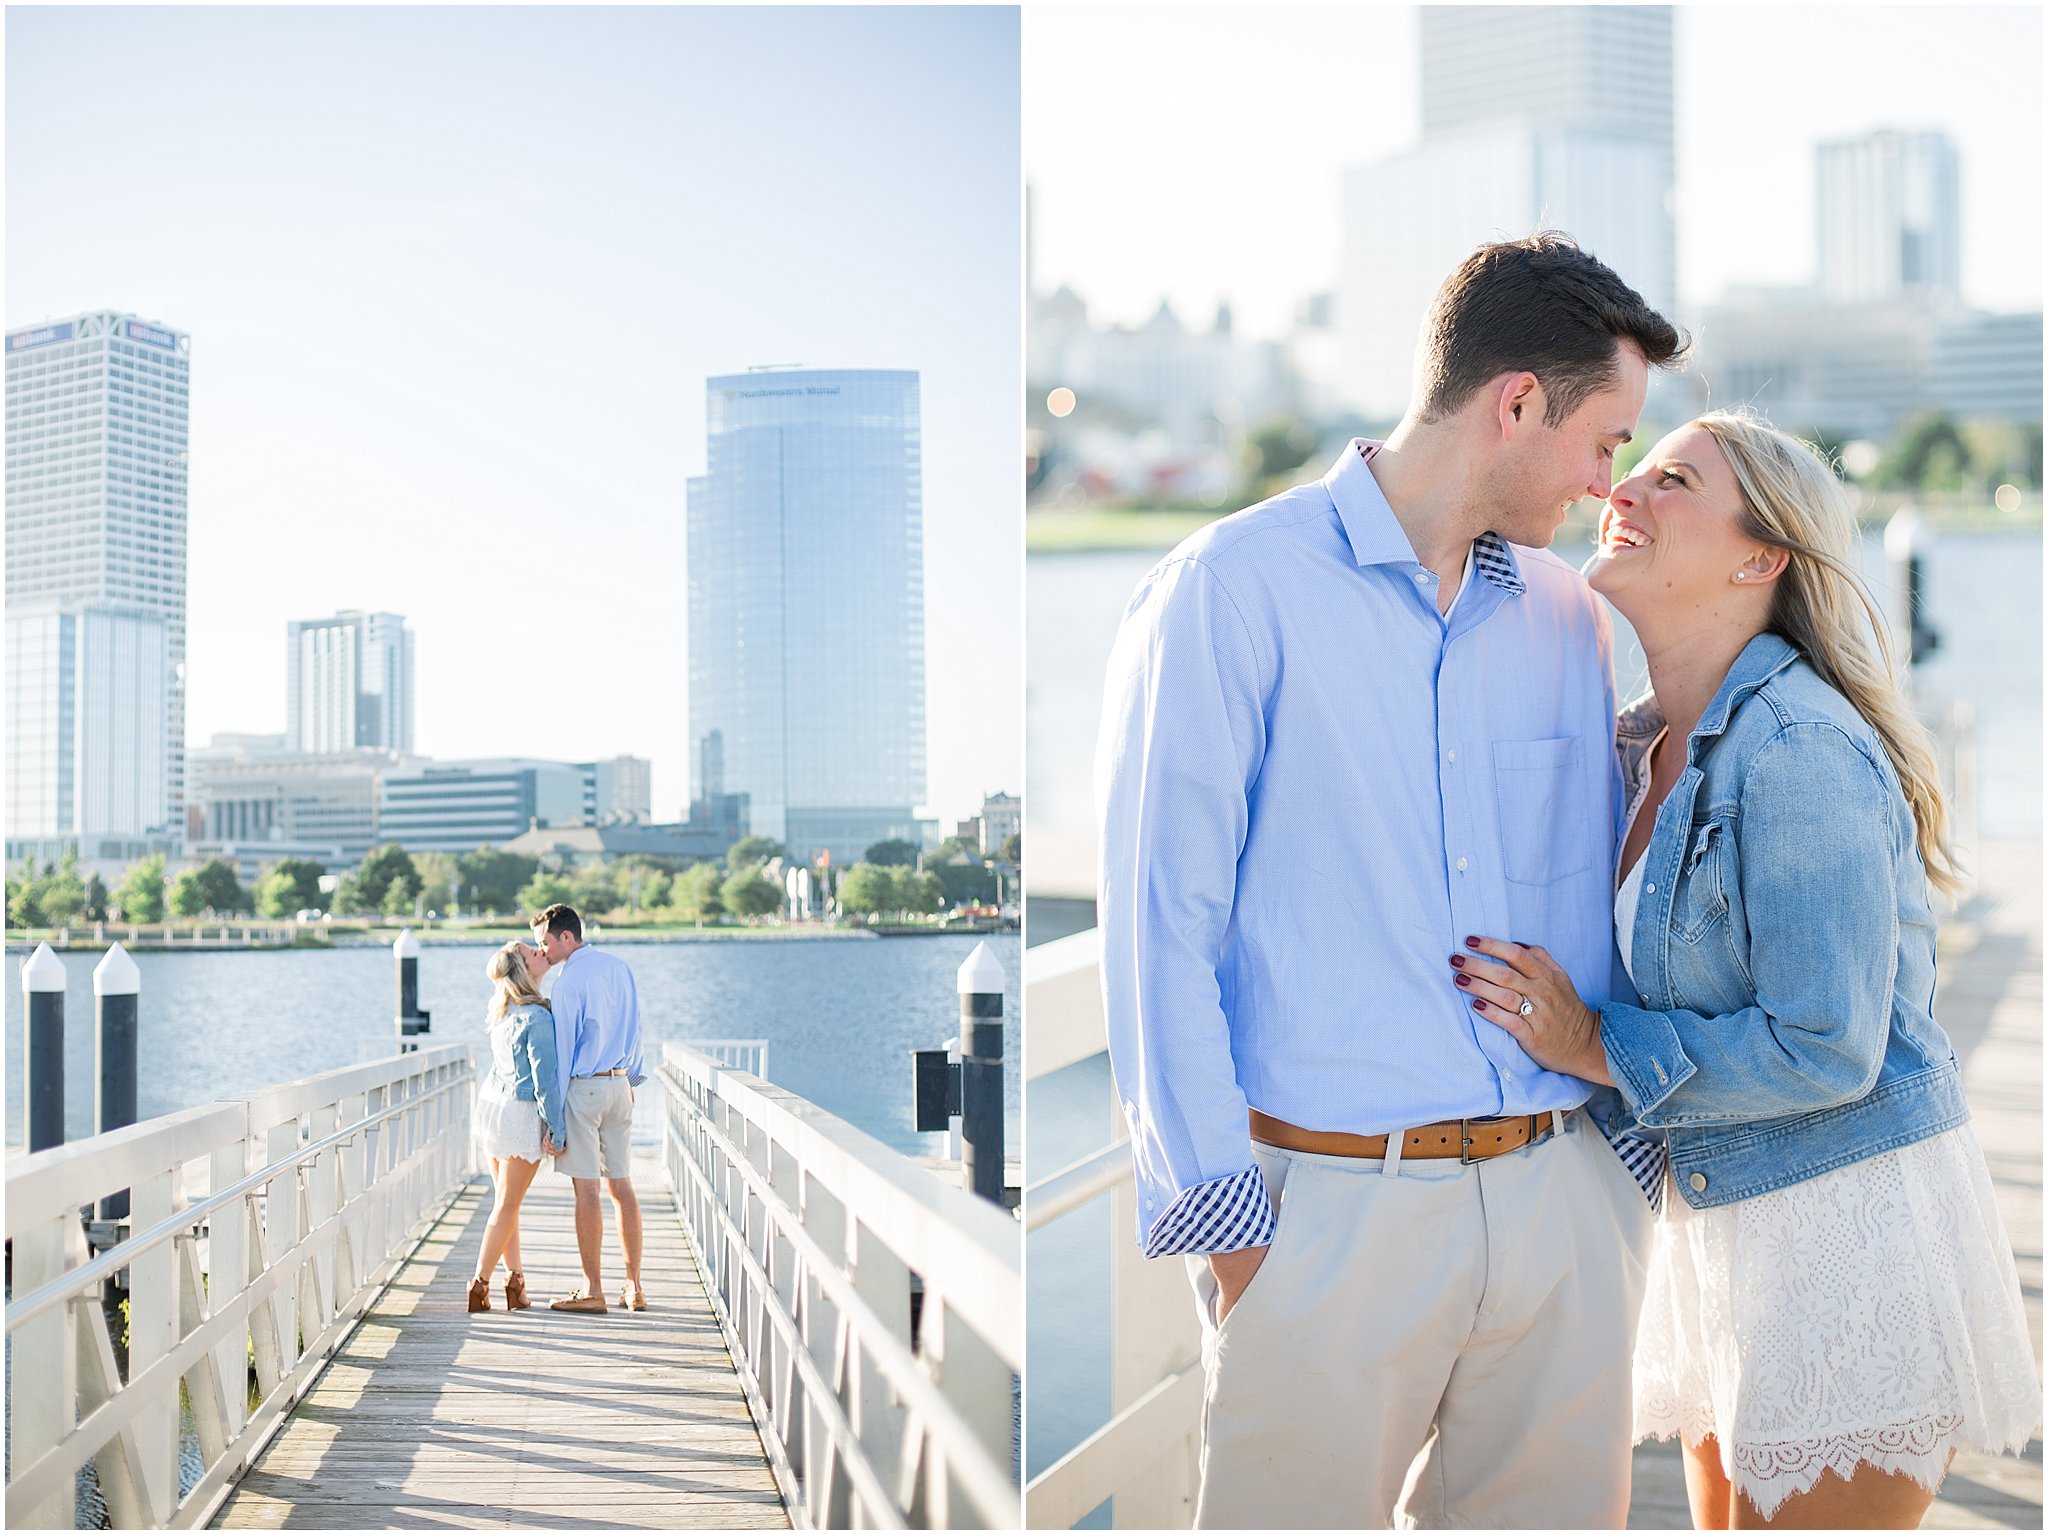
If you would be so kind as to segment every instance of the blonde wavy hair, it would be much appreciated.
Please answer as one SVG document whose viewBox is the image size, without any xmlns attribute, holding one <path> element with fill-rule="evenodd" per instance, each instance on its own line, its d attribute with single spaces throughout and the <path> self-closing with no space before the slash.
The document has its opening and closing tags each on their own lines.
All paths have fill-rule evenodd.
<svg viewBox="0 0 2048 1535">
<path fill-rule="evenodd" d="M 494 953 L 487 963 L 486 976 L 494 985 L 494 993 L 487 1012 L 487 1023 L 496 1023 L 514 1005 L 536 1005 L 546 1008 L 550 1005 L 528 974 L 520 940 L 512 940 Z"/>
<path fill-rule="evenodd" d="M 1899 684 L 1886 616 L 1869 592 L 1852 562 L 1859 533 L 1853 496 L 1818 450 L 1751 413 L 1725 411 L 1703 414 L 1691 423 L 1715 438 L 1734 474 L 1744 502 L 1742 529 L 1745 536 L 1788 553 L 1789 563 L 1776 582 L 1767 627 L 1791 643 L 1821 678 L 1843 695 L 1878 733 L 1916 819 L 1918 848 L 1931 884 L 1952 897 L 1963 888 L 1962 872 L 1950 844 L 1946 798 L 1940 784 L 1931 734 L 1913 712 Z"/>
</svg>

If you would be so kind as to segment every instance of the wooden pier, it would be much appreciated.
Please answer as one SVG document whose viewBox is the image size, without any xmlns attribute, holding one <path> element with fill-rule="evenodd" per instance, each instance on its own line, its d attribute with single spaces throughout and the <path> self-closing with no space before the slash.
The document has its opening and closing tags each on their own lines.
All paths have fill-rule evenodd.
<svg viewBox="0 0 2048 1535">
<path fill-rule="evenodd" d="M 552 1312 L 547 1303 L 580 1284 L 569 1181 L 544 1168 L 522 1206 L 521 1240 L 532 1309 L 504 1311 L 501 1267 L 488 1314 L 466 1312 L 466 1291 L 493 1199 L 488 1178 L 473 1180 L 423 1241 L 220 1510 L 214 1527 L 279 1529 L 558 1528 L 789 1528 L 784 1504 L 661 1170 L 651 1153 L 636 1159 L 635 1184 L 643 1210 L 646 1311 L 634 1313 L 617 1305 L 623 1273 L 608 1201 L 605 1267 L 612 1309 L 604 1315 Z"/>
</svg>

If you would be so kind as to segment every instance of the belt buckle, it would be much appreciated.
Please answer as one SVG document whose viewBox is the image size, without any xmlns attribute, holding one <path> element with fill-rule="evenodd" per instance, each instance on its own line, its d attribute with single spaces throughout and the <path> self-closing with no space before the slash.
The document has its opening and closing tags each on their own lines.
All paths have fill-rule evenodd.
<svg viewBox="0 0 2048 1535">
<path fill-rule="evenodd" d="M 1471 1165 L 1477 1160 L 1470 1155 L 1473 1142 L 1469 1129 L 1471 1124 L 1498 1125 L 1511 1118 L 1518 1118 L 1526 1116 L 1513 1116 L 1496 1115 L 1461 1118 L 1458 1122 L 1460 1130 L 1460 1144 L 1459 1161 L 1460 1165 Z"/>
</svg>

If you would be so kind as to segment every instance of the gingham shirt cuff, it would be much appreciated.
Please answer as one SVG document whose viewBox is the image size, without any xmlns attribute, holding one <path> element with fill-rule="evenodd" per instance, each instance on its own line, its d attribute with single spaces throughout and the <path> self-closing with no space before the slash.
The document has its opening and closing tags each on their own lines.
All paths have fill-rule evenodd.
<svg viewBox="0 0 2048 1535">
<path fill-rule="evenodd" d="M 1624 1131 L 1609 1136 L 1610 1143 L 1626 1168 L 1643 1189 L 1653 1209 L 1661 1210 L 1664 1176 L 1668 1158 L 1667 1146 L 1663 1141 L 1650 1140 Z"/>
<path fill-rule="evenodd" d="M 1276 1214 L 1270 1202 L 1261 1171 L 1255 1166 L 1235 1175 L 1202 1183 L 1183 1191 L 1153 1223 L 1143 1249 L 1148 1259 L 1178 1254 L 1222 1253 L 1270 1243 L 1276 1228 Z"/>
</svg>

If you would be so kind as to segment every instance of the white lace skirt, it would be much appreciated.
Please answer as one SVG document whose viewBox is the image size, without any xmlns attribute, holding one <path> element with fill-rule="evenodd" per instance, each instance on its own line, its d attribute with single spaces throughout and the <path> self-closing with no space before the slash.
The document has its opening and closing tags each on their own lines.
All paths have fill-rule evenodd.
<svg viewBox="0 0 2048 1535">
<path fill-rule="evenodd" d="M 537 1162 L 542 1158 L 540 1113 L 536 1103 L 515 1098 L 495 1074 L 486 1072 L 479 1082 L 473 1108 L 472 1137 L 480 1160 L 511 1157 Z"/>
<path fill-rule="evenodd" d="M 1668 1187 L 1655 1240 L 1634 1365 L 1636 1438 L 1718 1439 L 1724 1473 L 1767 1517 L 1831 1468 L 1844 1477 L 1866 1463 L 1937 1489 L 1952 1451 L 1963 1445 L 1994 1453 L 2022 1448 L 2039 1422 L 2041 1393 L 2016 1270 L 1981 1148 L 1968 1125 L 1758 1197 L 1698 1212 Z"/>
</svg>

